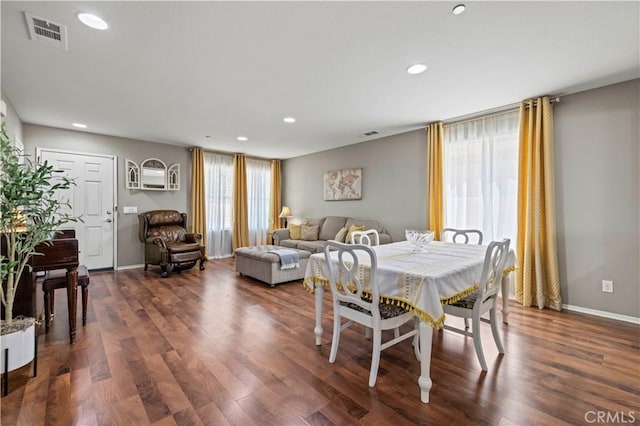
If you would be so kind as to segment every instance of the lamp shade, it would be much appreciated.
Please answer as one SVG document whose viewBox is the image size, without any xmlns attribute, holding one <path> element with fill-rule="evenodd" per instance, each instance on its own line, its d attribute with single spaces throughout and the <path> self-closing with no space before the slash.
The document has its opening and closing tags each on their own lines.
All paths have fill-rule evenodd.
<svg viewBox="0 0 640 426">
<path fill-rule="evenodd" d="M 291 217 L 293 216 L 289 208 L 290 207 L 284 206 L 283 205 L 281 213 L 279 214 L 279 218 L 286 218 Z"/>
</svg>

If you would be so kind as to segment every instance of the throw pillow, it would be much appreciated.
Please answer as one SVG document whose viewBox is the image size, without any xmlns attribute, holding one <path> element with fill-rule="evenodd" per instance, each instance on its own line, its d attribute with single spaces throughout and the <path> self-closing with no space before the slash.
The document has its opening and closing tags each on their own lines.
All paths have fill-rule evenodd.
<svg viewBox="0 0 640 426">
<path fill-rule="evenodd" d="M 351 225 L 349 229 L 345 238 L 345 242 L 348 243 L 352 242 L 351 241 L 351 233 L 355 231 L 363 231 L 365 230 L 365 226 L 355 225 Z"/>
<path fill-rule="evenodd" d="M 301 225 L 299 224 L 288 224 L 288 226 L 287 226 L 290 231 L 290 239 L 295 240 L 300 240 L 301 238 Z"/>
<path fill-rule="evenodd" d="M 316 241 L 318 237 L 318 233 L 319 227 L 318 225 L 309 225 L 303 224 L 301 227 L 301 234 L 302 240 L 309 241 Z"/>
<path fill-rule="evenodd" d="M 345 237 L 347 233 L 347 228 L 343 227 L 338 231 L 338 232 L 334 238 L 334 240 L 338 241 L 339 242 L 343 242 L 345 241 Z"/>
</svg>

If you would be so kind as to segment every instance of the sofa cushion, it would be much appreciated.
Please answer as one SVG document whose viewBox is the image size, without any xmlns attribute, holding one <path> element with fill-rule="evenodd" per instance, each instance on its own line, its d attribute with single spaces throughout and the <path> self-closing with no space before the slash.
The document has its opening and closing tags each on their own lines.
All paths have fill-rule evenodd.
<svg viewBox="0 0 640 426">
<path fill-rule="evenodd" d="M 311 218 L 307 218 L 303 220 L 303 224 L 312 225 L 317 225 L 319 229 L 322 227 L 325 219 L 325 217 L 324 217 L 317 219 Z"/>
<path fill-rule="evenodd" d="M 300 240 L 301 238 L 301 225 L 299 224 L 288 224 L 287 228 L 290 230 L 290 238 L 294 240 Z"/>
<path fill-rule="evenodd" d="M 350 243 L 351 241 L 351 234 L 356 231 L 364 231 L 365 229 L 365 227 L 361 225 L 356 225 L 354 224 L 350 226 L 346 235 L 345 240 L 346 243 Z"/>
<path fill-rule="evenodd" d="M 340 229 L 344 227 L 347 219 L 346 217 L 328 216 L 325 219 L 319 232 L 318 239 L 321 240 L 330 240 L 334 238 Z"/>
<path fill-rule="evenodd" d="M 353 225 L 360 225 L 366 227 L 362 230 L 367 230 L 374 229 L 380 233 L 385 231 L 381 227 L 379 222 L 375 220 L 359 219 L 349 218 L 344 226 L 348 229 Z"/>
<path fill-rule="evenodd" d="M 300 250 L 305 250 L 314 253 L 321 253 L 324 249 L 325 245 L 326 247 L 327 242 L 322 240 L 318 240 L 316 241 L 302 241 L 299 243 L 297 248 Z"/>
<path fill-rule="evenodd" d="M 298 245 L 300 244 L 301 240 L 285 239 L 287 240 L 283 240 L 279 241 L 279 245 L 283 247 L 297 249 Z"/>
<path fill-rule="evenodd" d="M 305 241 L 314 241 L 318 240 L 318 229 L 319 229 L 318 225 L 314 225 L 302 224 L 301 229 L 301 239 Z"/>
<path fill-rule="evenodd" d="M 345 227 L 342 227 L 338 232 L 333 239 L 339 242 L 342 242 L 342 244 L 345 240 L 346 235 L 348 231 L 349 230 Z"/>
</svg>

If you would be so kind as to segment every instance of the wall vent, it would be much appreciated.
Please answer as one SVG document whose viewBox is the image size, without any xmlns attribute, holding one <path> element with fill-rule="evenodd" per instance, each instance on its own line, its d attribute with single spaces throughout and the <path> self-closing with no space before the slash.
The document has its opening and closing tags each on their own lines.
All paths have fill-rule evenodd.
<svg viewBox="0 0 640 426">
<path fill-rule="evenodd" d="M 56 48 L 67 50 L 67 30 L 66 26 L 53 22 L 44 18 L 38 17 L 25 12 L 24 12 L 31 40 L 40 42 Z"/>
</svg>

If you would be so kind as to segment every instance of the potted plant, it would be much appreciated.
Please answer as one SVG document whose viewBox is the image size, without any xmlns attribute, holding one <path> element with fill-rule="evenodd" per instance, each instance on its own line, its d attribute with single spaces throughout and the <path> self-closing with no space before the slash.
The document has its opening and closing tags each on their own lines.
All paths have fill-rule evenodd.
<svg viewBox="0 0 640 426">
<path fill-rule="evenodd" d="M 66 223 L 78 221 L 80 218 L 72 217 L 69 202 L 60 201 L 56 195 L 57 191 L 68 189 L 76 183 L 62 175 L 46 162 L 40 164 L 31 160 L 17 151 L 10 142 L 3 123 L 1 127 L 0 146 L 0 229 L 2 241 L 2 251 L 0 255 L 0 278 L 3 285 L 0 295 L 5 312 L 5 319 L 0 322 L 0 335 L 2 335 L 2 356 L 4 356 L 4 347 L 14 339 L 9 335 L 30 329 L 31 345 L 35 337 L 35 318 L 13 318 L 13 307 L 17 289 L 25 273 L 31 273 L 30 258 L 38 254 L 37 246 L 50 240 L 54 232 Z M 1 367 L 4 373 L 4 362 Z"/>
</svg>

